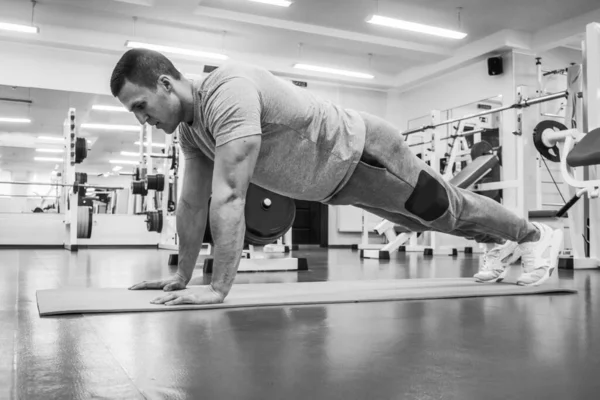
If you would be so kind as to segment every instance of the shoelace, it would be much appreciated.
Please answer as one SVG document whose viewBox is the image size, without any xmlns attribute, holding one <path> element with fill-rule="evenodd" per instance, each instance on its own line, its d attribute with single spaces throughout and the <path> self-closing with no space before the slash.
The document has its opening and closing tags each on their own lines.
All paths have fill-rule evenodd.
<svg viewBox="0 0 600 400">
<path fill-rule="evenodd" d="M 495 261 L 499 260 L 500 252 L 500 248 L 496 247 L 485 253 L 483 259 L 483 264 L 481 270 L 484 271 L 488 271 L 492 270 L 492 262 Z"/>
<path fill-rule="evenodd" d="M 540 257 L 536 257 L 535 253 L 532 248 L 532 251 L 527 251 L 523 252 L 521 256 L 522 266 L 525 273 L 531 273 L 536 270 L 543 267 L 547 264 L 544 259 Z"/>
</svg>

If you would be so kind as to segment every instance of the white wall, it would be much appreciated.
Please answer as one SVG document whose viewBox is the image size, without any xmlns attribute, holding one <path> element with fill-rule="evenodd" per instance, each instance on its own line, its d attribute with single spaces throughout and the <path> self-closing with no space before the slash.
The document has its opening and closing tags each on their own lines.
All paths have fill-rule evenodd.
<svg viewBox="0 0 600 400">
<path fill-rule="evenodd" d="M 480 61 L 433 80 L 425 84 L 404 92 L 391 91 L 388 96 L 386 115 L 387 119 L 403 131 L 408 128 L 408 121 L 424 116 L 428 116 L 432 110 L 447 110 L 500 95 L 506 94 L 507 90 L 513 91 L 513 85 L 511 69 L 511 53 L 503 54 L 504 62 L 504 74 L 497 76 L 488 76 L 487 60 Z"/>
</svg>

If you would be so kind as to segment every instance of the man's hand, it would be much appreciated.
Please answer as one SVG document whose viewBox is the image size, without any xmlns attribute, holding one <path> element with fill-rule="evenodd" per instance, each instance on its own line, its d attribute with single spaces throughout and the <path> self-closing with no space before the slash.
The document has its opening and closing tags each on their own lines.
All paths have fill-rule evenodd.
<svg viewBox="0 0 600 400">
<path fill-rule="evenodd" d="M 169 291 L 180 290 L 185 289 L 187 284 L 190 280 L 176 273 L 173 277 L 165 279 L 152 281 L 144 281 L 138 284 L 131 286 L 129 290 L 159 289 L 163 289 L 165 291 Z"/>
<path fill-rule="evenodd" d="M 164 304 L 168 306 L 174 305 L 195 304 L 215 304 L 222 303 L 224 299 L 223 295 L 212 288 L 212 286 L 199 286 L 201 287 L 196 287 L 192 290 L 190 289 L 174 292 L 164 295 L 158 297 L 151 302 L 151 304 Z"/>
</svg>

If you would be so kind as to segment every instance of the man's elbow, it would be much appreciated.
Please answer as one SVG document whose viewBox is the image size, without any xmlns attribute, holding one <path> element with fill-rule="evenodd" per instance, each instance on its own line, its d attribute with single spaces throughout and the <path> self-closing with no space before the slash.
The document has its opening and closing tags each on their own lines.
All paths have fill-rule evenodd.
<svg viewBox="0 0 600 400">
<path fill-rule="evenodd" d="M 227 206 L 228 207 L 241 208 L 242 210 L 245 205 L 245 194 L 240 191 L 232 189 L 222 190 L 213 193 L 211 200 L 211 208 L 213 207 L 218 208 Z"/>
</svg>

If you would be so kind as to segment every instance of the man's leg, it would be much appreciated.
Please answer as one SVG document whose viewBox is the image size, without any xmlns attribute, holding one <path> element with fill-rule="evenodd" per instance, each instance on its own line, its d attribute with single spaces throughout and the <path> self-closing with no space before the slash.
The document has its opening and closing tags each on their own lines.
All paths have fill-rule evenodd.
<svg viewBox="0 0 600 400">
<path fill-rule="evenodd" d="M 556 266 L 558 257 L 558 248 L 562 239 L 561 231 L 556 233 L 544 225 L 530 223 L 491 199 L 451 185 L 412 152 L 397 129 L 383 119 L 367 114 L 363 114 L 367 130 L 367 134 L 363 158 L 346 186 L 327 203 L 334 204 L 346 204 L 383 210 L 409 219 L 423 225 L 429 229 L 450 234 L 474 238 L 478 242 L 491 242 L 503 245 L 485 255 L 483 272 L 494 279 L 480 279 L 487 281 L 496 280 L 505 268 L 515 250 L 523 252 L 526 273 L 520 279 L 521 284 L 530 284 L 545 280 Z"/>
</svg>

